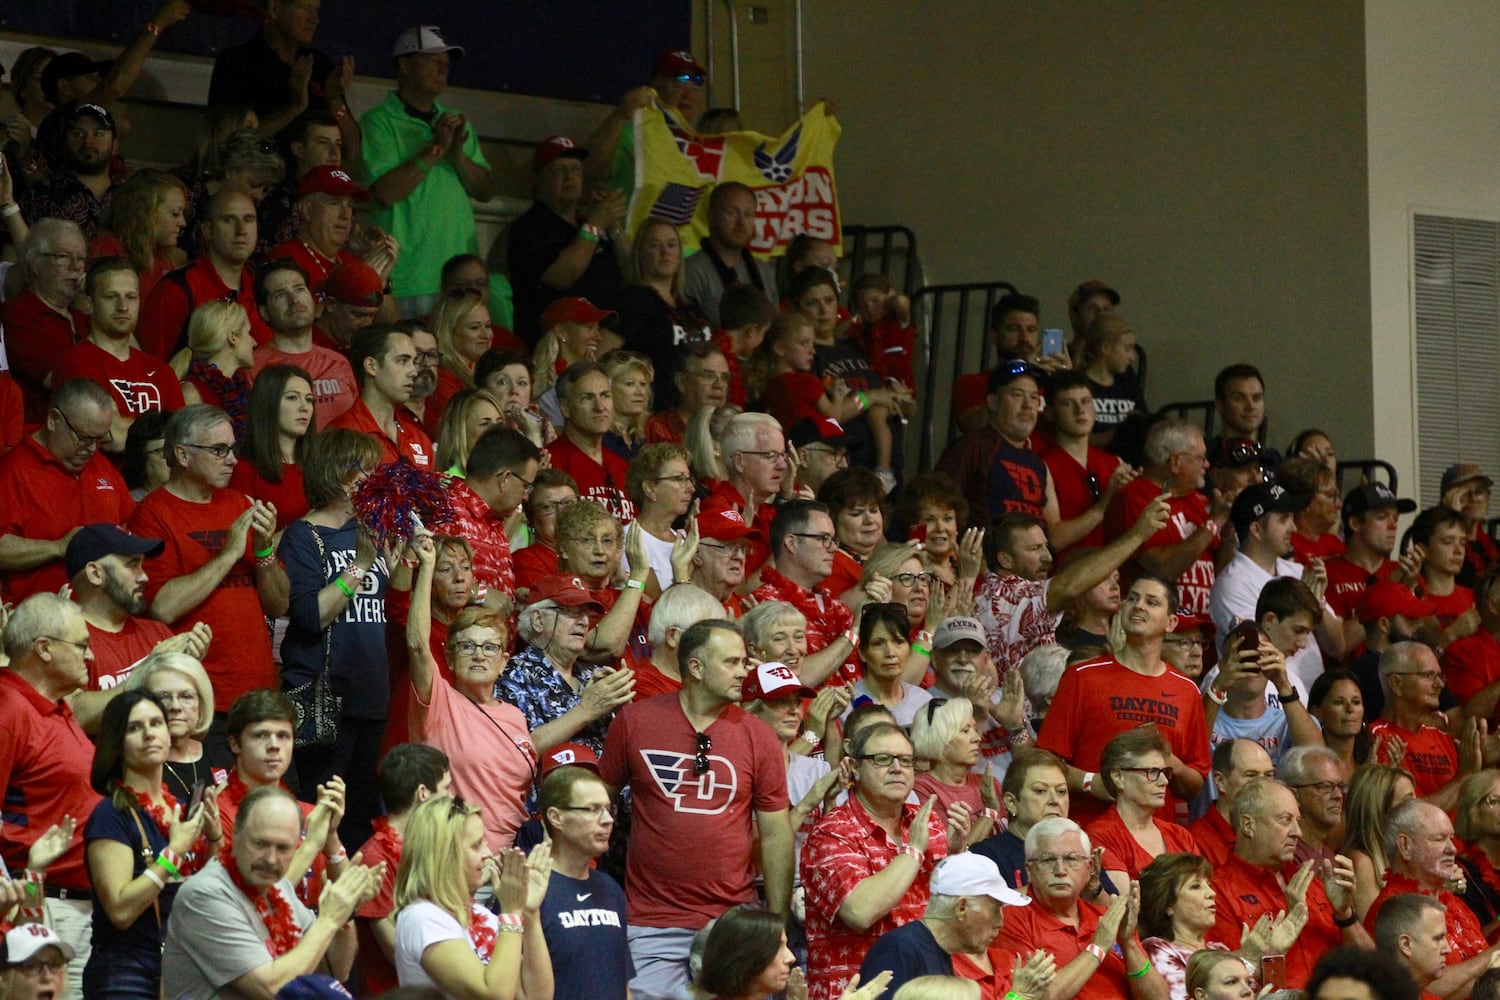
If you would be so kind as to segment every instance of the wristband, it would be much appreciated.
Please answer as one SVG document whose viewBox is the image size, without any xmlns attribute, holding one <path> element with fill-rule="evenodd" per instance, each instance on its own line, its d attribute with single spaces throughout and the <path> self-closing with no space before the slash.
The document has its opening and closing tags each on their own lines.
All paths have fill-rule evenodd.
<svg viewBox="0 0 1500 1000">
<path fill-rule="evenodd" d="M 577 237 L 593 243 L 599 242 L 602 231 L 597 227 L 586 223 L 580 225 L 577 233 Z"/>
<path fill-rule="evenodd" d="M 257 560 L 266 558 L 272 556 L 274 553 L 274 546 L 269 546 L 262 550 L 254 551 L 253 554 Z"/>
<path fill-rule="evenodd" d="M 165 880 L 159 875 L 158 875 L 153 867 L 148 867 L 144 869 L 143 874 L 156 885 L 159 890 L 164 890 L 166 886 Z"/>
<path fill-rule="evenodd" d="M 1081 791 L 1086 792 L 1091 792 L 1096 776 L 1096 772 L 1086 772 L 1081 783 Z"/>
<path fill-rule="evenodd" d="M 341 847 L 338 851 L 332 854 L 325 852 L 324 855 L 326 863 L 331 866 L 343 863 L 348 860 L 348 855 L 346 850 Z"/>
<path fill-rule="evenodd" d="M 0 219 L 9 218 L 20 214 L 20 209 L 17 203 L 13 202 L 0 207 Z"/>
<path fill-rule="evenodd" d="M 1228 696 L 1227 691 L 1222 691 L 1212 684 L 1211 684 L 1207 692 L 1209 698 L 1214 704 L 1222 706 L 1227 702 Z"/>
<path fill-rule="evenodd" d="M 860 405 L 861 412 L 868 409 L 870 406 L 868 395 L 863 391 L 857 391 L 854 395 Z"/>
<path fill-rule="evenodd" d="M 931 648 L 919 642 L 912 642 L 910 645 L 911 650 L 924 656 L 931 657 Z"/>
<path fill-rule="evenodd" d="M 1105 951 L 1099 946 L 1091 941 L 1084 949 L 1085 952 L 1093 956 L 1102 965 L 1105 960 Z"/>
<path fill-rule="evenodd" d="M 168 857 L 169 854 L 174 854 L 170 848 L 165 848 L 158 856 L 155 860 L 155 864 L 161 867 L 171 875 L 176 878 L 180 879 L 183 877 L 181 873 L 173 859 Z"/>
<path fill-rule="evenodd" d="M 497 915 L 499 923 L 499 931 L 503 933 L 524 933 L 524 916 L 520 913 L 501 913 Z"/>
<path fill-rule="evenodd" d="M 1153 968 L 1148 957 L 1143 966 L 1139 970 L 1132 972 L 1127 971 L 1128 978 L 1140 978 L 1146 975 Z"/>
<path fill-rule="evenodd" d="M 815 731 L 809 729 L 802 732 L 800 738 L 813 748 L 817 748 L 821 743 L 821 739 Z"/>
<path fill-rule="evenodd" d="M 1358 918 L 1357 913 L 1352 912 L 1347 918 L 1340 918 L 1335 916 L 1333 921 L 1336 927 L 1340 929 L 1346 929 L 1358 922 Z"/>
<path fill-rule="evenodd" d="M 631 579 L 627 579 L 624 585 L 626 589 L 630 589 L 644 591 L 644 583 L 642 582 Z"/>
<path fill-rule="evenodd" d="M 859 644 L 858 631 L 857 627 L 852 626 L 844 633 L 844 637 L 857 651 Z"/>
<path fill-rule="evenodd" d="M 1031 732 L 1023 726 L 1023 728 L 1017 731 L 1007 731 L 1007 741 L 1010 746 L 1013 747 L 1031 742 L 1033 736 Z"/>
<path fill-rule="evenodd" d="M 922 851 L 909 843 L 902 847 L 901 854 L 911 857 L 920 865 L 924 856 Z"/>
<path fill-rule="evenodd" d="M 353 598 L 356 592 L 346 583 L 341 575 L 335 577 L 334 581 L 337 587 L 346 597 Z"/>
<path fill-rule="evenodd" d="M 1009 991 L 1004 996 L 1003 1000 L 1026 1000 L 1021 995 L 1013 991 Z"/>
<path fill-rule="evenodd" d="M 142 29 L 156 38 L 160 38 L 163 30 L 162 27 L 148 20 Z"/>
<path fill-rule="evenodd" d="M 274 555 L 258 556 L 255 561 L 255 567 L 258 569 L 271 567 L 276 564 L 276 559 Z"/>
<path fill-rule="evenodd" d="M 987 818 L 998 823 L 1001 817 L 998 811 L 993 808 L 987 807 L 982 810 L 982 818 Z"/>
<path fill-rule="evenodd" d="M 488 590 L 488 586 L 480 586 L 476 591 L 472 604 L 483 604 L 487 598 Z"/>
<path fill-rule="evenodd" d="M 1289 694 L 1283 695 L 1278 692 L 1277 696 L 1278 701 L 1282 706 L 1300 701 L 1300 693 L 1295 687 Z"/>
</svg>

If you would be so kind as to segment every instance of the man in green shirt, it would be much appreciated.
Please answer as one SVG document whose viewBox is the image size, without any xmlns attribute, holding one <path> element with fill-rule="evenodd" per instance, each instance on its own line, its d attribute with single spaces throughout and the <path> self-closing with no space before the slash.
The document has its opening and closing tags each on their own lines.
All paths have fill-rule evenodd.
<svg viewBox="0 0 1500 1000">
<path fill-rule="evenodd" d="M 370 221 L 395 237 L 402 249 L 389 278 L 403 318 L 429 313 L 438 296 L 442 264 L 455 254 L 477 252 L 476 224 L 470 199 L 486 202 L 496 194 L 497 184 L 475 134 L 463 116 L 437 100 L 447 88 L 450 58 L 462 58 L 464 48 L 447 43 L 437 26 L 424 25 L 405 30 L 394 45 L 397 89 L 362 118 L 364 171 L 373 197 Z"/>
</svg>

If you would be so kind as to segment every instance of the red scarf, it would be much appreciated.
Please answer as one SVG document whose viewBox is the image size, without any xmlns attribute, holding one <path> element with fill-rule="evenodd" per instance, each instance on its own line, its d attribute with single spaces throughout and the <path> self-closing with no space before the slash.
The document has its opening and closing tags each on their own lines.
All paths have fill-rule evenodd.
<svg viewBox="0 0 1500 1000">
<path fill-rule="evenodd" d="M 164 838 L 170 842 L 170 815 L 178 803 L 165 784 L 160 787 L 164 805 L 155 805 L 147 793 L 130 787 L 122 781 L 116 781 L 116 786 L 125 790 L 135 797 L 138 810 L 150 817 Z M 189 850 L 183 854 L 179 870 L 184 878 L 201 869 L 209 856 L 205 836 L 201 833 Z"/>
<path fill-rule="evenodd" d="M 484 919 L 484 913 L 478 905 L 471 907 L 469 936 L 473 949 L 482 962 L 487 965 L 493 956 L 498 931 Z"/>
<path fill-rule="evenodd" d="M 267 947 L 273 959 L 284 955 L 297 945 L 302 934 L 290 904 L 282 895 L 278 886 L 272 886 L 263 893 L 258 893 L 246 883 L 228 846 L 220 852 L 220 859 L 234 885 L 250 900 L 261 918 L 269 936 Z"/>
</svg>

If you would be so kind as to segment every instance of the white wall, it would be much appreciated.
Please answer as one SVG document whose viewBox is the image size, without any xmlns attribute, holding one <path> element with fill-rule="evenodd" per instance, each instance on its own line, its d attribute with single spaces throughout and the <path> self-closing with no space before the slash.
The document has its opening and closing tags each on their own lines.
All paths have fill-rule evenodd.
<svg viewBox="0 0 1500 1000">
<path fill-rule="evenodd" d="M 1368 101 L 1370 270 L 1375 442 L 1379 455 L 1397 464 L 1405 494 L 1414 496 L 1419 473 L 1427 481 L 1442 470 L 1420 470 L 1416 444 L 1416 395 L 1412 340 L 1411 217 L 1415 210 L 1490 219 L 1500 218 L 1500 51 L 1493 42 L 1500 34 L 1500 5 L 1482 0 L 1415 2 L 1411 0 L 1367 0 L 1365 7 Z"/>
</svg>

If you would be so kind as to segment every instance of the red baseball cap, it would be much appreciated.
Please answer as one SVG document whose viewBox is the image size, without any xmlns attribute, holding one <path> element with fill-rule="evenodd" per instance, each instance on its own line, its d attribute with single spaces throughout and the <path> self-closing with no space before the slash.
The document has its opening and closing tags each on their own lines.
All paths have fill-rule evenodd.
<svg viewBox="0 0 1500 1000">
<path fill-rule="evenodd" d="M 659 77 L 674 76 L 681 73 L 695 72 L 706 75 L 708 70 L 699 63 L 691 52 L 686 50 L 667 50 L 660 53 L 656 60 L 654 68 L 654 76 Z"/>
<path fill-rule="evenodd" d="M 740 511 L 723 501 L 705 503 L 700 509 L 696 519 L 700 537 L 717 541 L 735 541 L 742 540 L 750 534 L 751 530 Z"/>
<path fill-rule="evenodd" d="M 589 746 L 575 742 L 565 742 L 554 747 L 542 755 L 541 766 L 541 774 L 545 776 L 558 768 L 566 766 L 575 766 L 584 768 L 599 774 L 598 756 Z"/>
<path fill-rule="evenodd" d="M 1435 614 L 1438 610 L 1433 603 L 1418 597 L 1407 587 L 1396 582 L 1385 581 L 1375 583 L 1366 590 L 1357 607 L 1356 616 L 1360 622 L 1369 622 L 1394 615 L 1402 615 L 1409 618 L 1424 618 Z"/>
<path fill-rule="evenodd" d="M 602 611 L 604 606 L 593 597 L 580 577 L 560 574 L 551 574 L 543 577 L 534 584 L 529 595 L 529 603 L 536 603 L 547 600 L 566 607 L 582 607 L 591 606 Z"/>
<path fill-rule="evenodd" d="M 815 692 L 803 684 L 793 670 L 785 664 L 777 661 L 770 661 L 758 665 L 745 679 L 742 686 L 741 701 L 777 699 L 795 693 L 802 697 L 811 697 Z"/>
<path fill-rule="evenodd" d="M 384 294 L 385 282 L 373 268 L 361 261 L 344 261 L 332 270 L 321 289 L 325 297 L 347 305 L 370 307 L 382 305 Z"/>
<path fill-rule="evenodd" d="M 346 171 L 336 166 L 322 165 L 309 170 L 299 182 L 297 195 L 299 199 L 310 194 L 323 194 L 338 197 L 350 197 L 359 201 L 367 201 L 370 197 L 369 191 L 355 181 Z"/>
<path fill-rule="evenodd" d="M 618 319 L 618 313 L 600 309 L 583 297 L 568 297 L 556 300 L 547 306 L 541 314 L 541 326 L 544 332 L 561 323 L 568 322 L 580 324 L 596 324 L 610 318 Z"/>
<path fill-rule="evenodd" d="M 1209 615 L 1180 610 L 1174 613 L 1176 618 L 1176 624 L 1172 634 L 1179 634 L 1198 629 L 1206 630 L 1210 632 L 1214 631 L 1214 625 Z"/>
<path fill-rule="evenodd" d="M 571 158 L 582 160 L 589 157 L 588 150 L 577 145 L 571 138 L 561 135 L 553 135 L 542 141 L 535 149 L 532 164 L 534 171 L 538 171 L 560 158 Z"/>
</svg>

